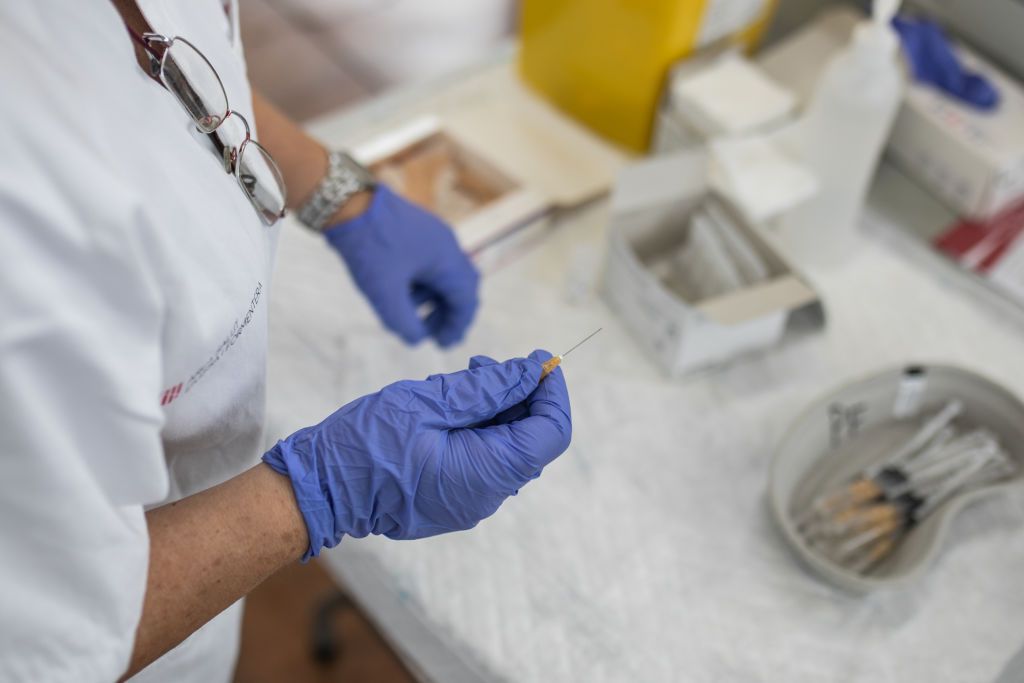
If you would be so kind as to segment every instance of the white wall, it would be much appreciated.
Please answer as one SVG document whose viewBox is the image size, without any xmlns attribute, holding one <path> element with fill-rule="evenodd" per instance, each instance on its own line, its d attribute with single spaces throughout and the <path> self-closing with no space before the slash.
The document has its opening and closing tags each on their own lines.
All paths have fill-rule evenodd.
<svg viewBox="0 0 1024 683">
<path fill-rule="evenodd" d="M 243 34 L 253 83 L 280 106 L 299 118 L 309 118 L 404 82 L 427 79 L 485 58 L 513 32 L 517 10 L 516 0 L 241 0 Z"/>
</svg>

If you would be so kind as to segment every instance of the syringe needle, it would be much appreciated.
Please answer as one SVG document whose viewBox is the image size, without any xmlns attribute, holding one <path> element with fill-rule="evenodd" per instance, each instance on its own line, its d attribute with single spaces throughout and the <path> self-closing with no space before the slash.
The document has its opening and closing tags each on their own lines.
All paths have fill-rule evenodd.
<svg viewBox="0 0 1024 683">
<path fill-rule="evenodd" d="M 599 328 L 593 332 L 577 343 L 564 353 L 560 354 L 559 358 L 563 358 L 590 339 L 600 332 L 604 328 Z"/>
<path fill-rule="evenodd" d="M 557 368 L 565 357 L 570 353 L 600 332 L 604 328 L 599 328 L 588 335 L 565 352 L 549 359 L 542 364 L 543 370 L 541 377 L 542 380 Z"/>
</svg>

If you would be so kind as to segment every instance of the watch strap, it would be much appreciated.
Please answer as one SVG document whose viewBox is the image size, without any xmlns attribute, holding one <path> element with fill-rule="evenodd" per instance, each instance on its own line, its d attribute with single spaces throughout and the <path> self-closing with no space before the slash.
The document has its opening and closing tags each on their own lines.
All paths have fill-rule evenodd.
<svg viewBox="0 0 1024 683">
<path fill-rule="evenodd" d="M 374 182 L 368 170 L 344 152 L 336 150 L 329 153 L 327 172 L 308 201 L 299 209 L 297 216 L 300 222 L 313 231 L 321 232 L 342 205 L 353 195 L 360 191 L 373 188 Z"/>
</svg>

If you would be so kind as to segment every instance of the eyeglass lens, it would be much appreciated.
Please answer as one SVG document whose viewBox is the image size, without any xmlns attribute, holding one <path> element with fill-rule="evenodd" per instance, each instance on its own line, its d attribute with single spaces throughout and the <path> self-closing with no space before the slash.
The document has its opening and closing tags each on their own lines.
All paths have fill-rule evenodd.
<svg viewBox="0 0 1024 683">
<path fill-rule="evenodd" d="M 163 57 L 160 77 L 165 86 L 175 95 L 202 132 L 210 133 L 217 129 L 228 115 L 228 102 L 226 93 L 217 72 L 205 57 L 189 42 L 181 38 L 173 38 Z"/>
<path fill-rule="evenodd" d="M 202 132 L 209 134 L 217 130 L 230 114 L 226 92 L 217 72 L 207 59 L 187 40 L 175 37 L 171 42 L 163 56 L 160 77 L 165 86 L 174 94 Z M 280 171 L 267 150 L 247 136 L 248 124 L 240 117 L 245 129 L 236 136 L 232 130 L 224 133 L 239 140 L 235 143 L 225 140 L 224 144 L 239 150 L 234 166 L 235 176 L 264 223 L 271 226 L 283 213 L 286 203 L 284 184 Z"/>
<path fill-rule="evenodd" d="M 267 225 L 273 224 L 281 215 L 285 207 L 284 184 L 278 168 L 267 150 L 251 139 L 243 144 L 236 166 L 235 172 L 240 184 Z"/>
</svg>

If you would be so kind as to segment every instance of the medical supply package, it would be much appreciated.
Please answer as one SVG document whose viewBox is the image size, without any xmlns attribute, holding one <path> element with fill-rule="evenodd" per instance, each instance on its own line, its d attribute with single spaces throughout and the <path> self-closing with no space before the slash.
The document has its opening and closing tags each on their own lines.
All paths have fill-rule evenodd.
<svg viewBox="0 0 1024 683">
<path fill-rule="evenodd" d="M 891 157 L 909 174 L 961 216 L 977 219 L 989 219 L 1024 195 L 1024 92 L 1021 85 L 962 45 L 954 45 L 958 56 L 970 70 L 979 73 L 992 83 L 1001 98 L 994 111 L 980 111 L 926 84 L 910 83 L 887 148 Z"/>
<path fill-rule="evenodd" d="M 797 312 L 814 327 L 822 325 L 825 316 L 817 293 L 759 233 L 708 186 L 708 155 L 701 151 L 686 151 L 633 164 L 620 172 L 612 196 L 609 252 L 603 287 L 606 300 L 648 354 L 668 375 L 677 376 L 733 359 L 742 354 L 779 343 Z M 696 263 L 695 255 L 680 250 L 708 248 L 704 274 L 678 272 L 679 264 Z M 732 287 L 684 287 L 679 277 L 713 277 L 732 282 Z M 731 257 L 744 274 L 740 280 L 727 273 L 728 265 L 713 270 L 712 264 Z M 708 219 L 724 227 L 717 243 L 708 239 Z M 675 273 L 666 272 L 666 263 L 675 264 Z M 702 291 L 715 293 L 705 298 L 693 294 Z M 754 255 L 759 267 L 750 267 Z"/>
<path fill-rule="evenodd" d="M 795 96 L 785 88 L 776 83 L 754 63 L 730 45 L 710 48 L 679 62 L 669 72 L 656 117 L 652 148 L 658 154 L 697 146 L 714 138 L 742 136 L 767 132 L 791 120 L 795 107 Z"/>
</svg>

